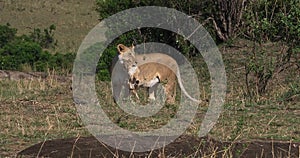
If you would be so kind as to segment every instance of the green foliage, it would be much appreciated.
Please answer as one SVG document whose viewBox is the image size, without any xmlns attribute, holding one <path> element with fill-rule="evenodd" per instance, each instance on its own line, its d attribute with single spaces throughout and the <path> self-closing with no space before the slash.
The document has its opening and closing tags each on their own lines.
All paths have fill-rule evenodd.
<svg viewBox="0 0 300 158">
<path fill-rule="evenodd" d="M 10 25 L 8 24 L 6 25 L 0 25 L 0 48 L 1 48 L 13 39 L 15 38 L 15 35 L 17 31 L 16 29 L 10 28 Z"/>
<path fill-rule="evenodd" d="M 172 46 L 187 55 L 195 55 L 195 48 L 185 41 L 183 37 L 181 37 L 170 31 L 156 28 L 142 28 L 127 32 L 122 35 L 113 41 L 106 49 L 101 57 L 97 66 L 97 75 L 100 80 L 110 80 L 109 73 L 112 59 L 117 55 L 117 50 L 116 48 L 117 44 L 121 43 L 129 46 L 133 44 L 138 44 L 146 42 L 159 42 L 168 44 Z M 131 8 L 143 6 L 160 6 L 172 8 L 177 8 L 177 9 L 187 13 L 197 12 L 199 10 L 195 9 L 202 3 L 196 3 L 196 1 L 192 1 L 184 0 L 181 4 L 173 0 L 169 1 L 153 0 L 155 1 L 145 0 L 137 1 L 133 0 L 115 1 L 113 0 L 97 0 L 97 10 L 99 13 L 101 20 L 118 12 Z"/>
<path fill-rule="evenodd" d="M 117 1 L 113 0 L 97 0 L 97 10 L 99 13 L 101 20 L 106 18 L 118 12 L 128 9 L 136 7 L 145 6 L 160 6 L 164 7 L 173 8 L 189 15 L 198 20 L 205 25 L 207 29 L 215 40 L 217 35 L 214 25 L 208 19 L 214 18 L 217 22 L 217 24 L 223 24 L 221 20 L 216 18 L 222 18 L 217 16 L 221 3 L 216 3 L 215 1 L 211 0 L 202 1 L 198 0 L 184 0 L 180 1 L 174 0 L 167 1 L 157 0 L 138 0 L 140 1 L 132 0 Z M 127 45 L 131 45 L 132 43 L 137 44 L 145 42 L 158 42 L 165 43 L 177 49 L 185 55 L 189 57 L 199 55 L 199 52 L 195 48 L 195 47 L 182 37 L 174 33 L 167 30 L 152 28 L 142 28 L 138 30 L 134 30 L 122 35 L 111 44 L 109 48 L 108 47 L 100 60 L 97 69 L 99 73 L 98 77 L 102 80 L 107 80 L 110 78 L 106 75 L 109 74 L 110 63 L 112 59 L 116 54 L 116 44 L 123 43 Z M 229 35 L 226 35 L 226 38 L 230 38 L 234 33 L 231 31 Z M 227 31 L 223 29 L 221 33 L 224 37 Z M 225 26 L 221 26 L 218 28 L 228 28 Z M 238 26 L 237 24 L 232 22 L 234 25 Z M 238 14 L 233 15 L 237 16 Z"/>
<path fill-rule="evenodd" d="M 53 31 L 55 28 L 54 24 L 49 27 L 50 31 L 47 29 L 45 29 L 45 35 L 35 29 L 33 33 L 29 35 L 30 36 L 26 35 L 16 36 L 17 30 L 9 27 L 9 25 L 5 26 L 0 26 L 0 32 L 5 33 L 1 35 L 1 41 L 0 46 L 1 44 L 0 53 L 0 69 L 5 70 L 16 70 L 23 71 L 25 65 L 30 68 L 31 71 L 46 71 L 49 69 L 68 70 L 66 71 L 71 72 L 73 62 L 75 58 L 75 54 L 71 53 L 63 54 L 57 53 L 53 55 L 47 51 L 43 50 L 44 48 L 48 48 L 54 44 Z"/>
<path fill-rule="evenodd" d="M 289 43 L 290 42 L 297 44 L 295 45 L 300 45 L 300 1 L 298 0 L 289 0 L 285 7 L 284 8 L 285 12 L 279 13 L 280 20 L 283 30 L 284 30 L 281 35 L 286 38 L 283 39 L 285 40 Z"/>
<path fill-rule="evenodd" d="M 250 35 L 255 41 L 257 41 L 261 43 L 265 41 L 275 41 L 282 40 L 287 42 L 287 43 L 291 42 L 295 42 L 299 45 L 300 33 L 300 24 L 299 26 L 300 20 L 300 0 L 258 0 L 256 1 L 251 1 L 251 4 L 247 10 L 244 18 L 244 22 L 248 25 L 248 32 L 245 33 Z"/>
<path fill-rule="evenodd" d="M 56 44 L 57 46 L 57 42 L 54 38 L 54 32 L 56 28 L 55 25 L 52 24 L 49 28 L 45 29 L 44 29 L 43 33 L 40 28 L 34 29 L 34 30 L 29 36 L 34 42 L 39 43 L 40 46 L 44 48 L 55 48 Z"/>
<path fill-rule="evenodd" d="M 248 27 L 246 32 L 252 40 L 255 46 L 257 41 L 260 44 L 265 43 L 268 41 L 282 43 L 288 47 L 288 48 L 281 47 L 281 52 L 269 52 L 266 55 L 266 51 L 261 51 L 255 48 L 254 47 L 253 52 L 248 55 L 248 61 L 246 64 L 246 74 L 253 74 L 255 78 L 251 81 L 255 83 L 254 84 L 256 94 L 259 95 L 263 94 L 269 81 L 276 75 L 280 72 L 285 69 L 286 65 L 293 64 L 291 58 L 293 58 L 299 61 L 297 58 L 297 53 L 299 53 L 300 39 L 300 0 L 289 0 L 285 1 L 281 0 L 259 0 L 255 1 L 251 1 L 251 3 L 247 9 L 244 17 L 244 21 Z M 252 87 L 250 82 L 251 80 L 250 78 L 246 78 L 248 93 L 250 93 L 249 89 Z"/>
<path fill-rule="evenodd" d="M 136 7 L 147 6 L 159 6 L 172 8 L 176 8 L 179 10 L 183 11 L 190 12 L 200 4 L 196 1 L 184 0 L 179 3 L 177 2 L 179 1 L 171 0 L 167 1 L 157 0 L 138 0 L 140 1 L 132 0 L 125 0 L 121 1 L 109 0 L 97 0 L 97 10 L 100 14 L 100 19 L 103 19 L 116 13 L 124 10 Z"/>
<path fill-rule="evenodd" d="M 34 63 L 34 70 L 39 71 L 46 71 L 49 69 L 54 69 L 58 71 L 58 72 L 63 71 L 68 71 L 65 73 L 70 73 L 73 66 L 73 63 L 75 59 L 75 53 L 68 53 L 64 54 L 60 53 L 57 53 L 53 55 L 47 52 L 42 52 L 39 60 Z"/>
<path fill-rule="evenodd" d="M 275 58 L 271 56 L 265 50 L 261 50 L 257 51 L 258 50 L 253 50 L 252 54 L 248 55 L 247 59 L 248 59 L 245 66 L 246 70 L 246 82 L 248 93 L 251 97 L 254 95 L 260 95 L 264 93 L 266 89 L 266 87 L 269 81 L 272 77 L 274 73 L 275 68 Z M 250 80 L 250 75 L 254 76 L 254 78 Z M 252 89 L 253 87 L 254 91 L 250 89 Z"/>
<path fill-rule="evenodd" d="M 240 35 L 244 35 L 253 41 L 261 44 L 267 41 L 282 41 L 286 43 L 292 51 L 287 51 L 283 52 L 281 57 L 274 55 L 273 58 L 266 58 L 266 52 L 254 50 L 247 63 L 247 72 L 253 74 L 258 77 L 257 86 L 262 87 L 255 91 L 258 93 L 264 93 L 268 80 L 272 78 L 275 69 L 283 66 L 289 62 L 289 58 L 292 56 L 290 52 L 296 53 L 299 52 L 300 30 L 300 1 L 298 0 L 263 0 L 247 1 L 231 0 L 233 1 L 219 0 L 215 1 L 211 0 L 201 1 L 197 0 L 167 1 L 156 0 L 152 1 L 148 0 L 127 0 L 123 1 L 105 0 L 97 0 L 97 9 L 101 20 L 120 11 L 131 8 L 143 6 L 162 6 L 176 9 L 185 13 L 200 21 L 206 28 L 216 41 L 229 41 Z M 100 76 L 107 76 L 111 60 L 116 54 L 115 46 L 119 43 L 130 45 L 134 42 L 137 44 L 145 42 L 162 42 L 174 47 L 187 56 L 197 56 L 199 53 L 188 41 L 172 32 L 165 30 L 150 28 L 142 28 L 139 30 L 134 30 L 129 33 L 123 35 L 112 43 L 100 60 L 99 64 L 96 72 L 100 72 Z M 110 77 L 103 77 L 104 81 Z M 255 58 L 251 59 L 254 55 L 255 53 Z"/>
<path fill-rule="evenodd" d="M 291 101 L 295 98 L 297 97 L 300 98 L 299 95 L 300 97 L 300 85 L 298 83 L 294 83 L 292 84 L 291 84 L 288 90 L 288 91 L 285 92 L 279 100 L 282 101 Z"/>
<path fill-rule="evenodd" d="M 131 8 L 143 6 L 160 6 L 174 8 L 187 14 L 195 18 L 201 22 L 215 39 L 220 39 L 224 41 L 230 40 L 232 38 L 242 34 L 246 35 L 252 39 L 261 43 L 262 42 L 267 40 L 276 41 L 280 40 L 289 41 L 299 41 L 300 29 L 300 6 L 300 0 L 265 0 L 245 1 L 231 0 L 233 1 L 219 0 L 216 1 L 210 0 L 201 1 L 197 0 L 187 0 L 177 1 L 173 0 L 169 1 L 153 0 L 155 1 L 145 0 L 126 0 L 122 1 L 106 0 L 97 0 L 97 10 L 99 13 L 101 20 L 120 11 Z"/>
<path fill-rule="evenodd" d="M 1 69 L 21 70 L 21 65 L 27 63 L 31 66 L 33 67 L 34 62 L 38 60 L 39 60 L 39 56 L 42 52 L 42 48 L 38 44 L 34 42 L 18 40 L 14 40 L 3 47 L 0 52 L 1 58 L 0 57 Z"/>
<path fill-rule="evenodd" d="M 112 15 L 124 10 L 137 7 L 146 6 L 158 6 L 172 8 L 185 13 L 200 21 L 201 23 L 211 17 L 215 14 L 218 7 L 214 0 L 204 0 L 206 1 L 198 0 L 180 0 L 182 1 L 172 0 L 167 1 L 159 0 L 125 0 L 121 1 L 109 0 L 98 0 L 96 1 L 97 5 L 97 10 L 99 13 L 100 20 L 102 20 Z M 212 36 L 212 37 L 216 39 L 216 34 L 212 24 L 207 22 L 204 22 L 207 30 L 209 31 Z"/>
</svg>

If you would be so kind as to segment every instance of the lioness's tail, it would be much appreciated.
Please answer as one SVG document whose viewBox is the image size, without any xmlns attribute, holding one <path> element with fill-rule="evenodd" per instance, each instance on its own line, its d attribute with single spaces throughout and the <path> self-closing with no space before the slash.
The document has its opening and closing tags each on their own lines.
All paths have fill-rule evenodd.
<svg viewBox="0 0 300 158">
<path fill-rule="evenodd" d="M 181 76 L 180 77 L 179 67 L 177 70 L 177 77 L 179 85 L 181 89 L 188 98 L 195 102 L 199 103 L 199 105 L 202 101 L 203 100 L 198 100 L 190 96 L 187 92 L 182 83 Z"/>
</svg>

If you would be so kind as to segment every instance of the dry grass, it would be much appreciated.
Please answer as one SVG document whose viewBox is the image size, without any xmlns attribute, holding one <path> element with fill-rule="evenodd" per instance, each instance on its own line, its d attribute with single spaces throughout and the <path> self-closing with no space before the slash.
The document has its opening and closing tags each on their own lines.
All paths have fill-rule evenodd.
<svg viewBox="0 0 300 158">
<path fill-rule="evenodd" d="M 223 140 L 231 140 L 269 138 L 284 140 L 300 141 L 300 122 L 299 87 L 300 79 L 299 70 L 290 69 L 282 73 L 271 82 L 267 94 L 251 100 L 247 99 L 245 84 L 244 59 L 243 52 L 249 50 L 250 46 L 247 41 L 241 40 L 234 44 L 241 48 L 235 48 L 221 47 L 228 77 L 228 90 L 223 112 L 220 117 L 218 122 L 211 132 L 210 136 Z M 19 151 L 33 144 L 51 139 L 84 136 L 90 135 L 80 120 L 72 100 L 71 81 L 59 82 L 51 72 L 47 79 L 24 80 L 0 80 L 0 122 L 1 126 L 0 137 L 0 156 L 13 156 Z M 94 25 L 98 23 L 97 14 L 94 10 L 94 0 L 81 1 L 77 0 L 68 1 L 54 0 L 50 1 L 42 0 L 30 0 L 26 1 L 0 1 L 1 15 L 0 24 L 8 23 L 19 30 L 19 34 L 27 33 L 36 28 L 45 28 L 54 23 L 57 27 L 55 35 L 59 42 L 58 51 L 75 52 L 85 36 Z M 99 99 L 110 119 L 123 128 L 135 131 L 144 131 L 161 127 L 174 117 L 179 106 L 167 105 L 154 116 L 147 118 L 137 118 L 124 113 L 113 101 L 110 88 L 108 82 L 96 82 Z M 204 62 L 196 58 L 191 60 L 199 77 L 199 81 L 203 98 L 210 98 L 210 85 L 208 73 Z M 207 108 L 199 107 L 197 116 L 192 123 L 186 134 L 196 135 Z M 217 149 L 212 146 L 209 153 L 203 153 L 208 157 L 217 157 Z M 232 157 L 231 149 L 227 147 L 224 157 Z M 267 45 L 267 50 L 271 48 L 276 51 L 276 44 Z M 162 148 L 160 157 L 168 157 Z M 25 64 L 24 71 L 30 71 Z M 202 152 L 200 148 L 196 152 Z M 193 157 L 192 154 L 185 157 Z"/>
<path fill-rule="evenodd" d="M 32 80 L 0 80 L 0 105 L 1 109 L 0 114 L 0 121 L 3 130 L 0 131 L 0 151 L 1 155 L 13 155 L 17 152 L 33 144 L 51 139 L 84 136 L 90 135 L 82 123 L 79 118 L 72 100 L 71 79 L 64 82 L 59 82 L 55 76 L 55 72 L 49 72 L 48 78 L 44 79 L 37 78 Z M 295 97 L 289 101 L 289 96 L 297 95 L 297 92 L 291 91 L 292 87 L 299 83 L 299 73 L 292 71 L 286 71 L 283 75 L 287 76 L 285 80 L 275 80 L 271 82 L 274 87 L 270 87 L 266 95 L 256 98 L 256 100 L 249 100 L 245 94 L 245 88 L 243 80 L 243 69 L 234 70 L 242 66 L 236 61 L 239 50 L 233 50 L 228 56 L 224 55 L 228 79 L 228 86 L 227 99 L 224 106 L 224 110 L 220 117 L 218 122 L 209 135 L 220 140 L 231 140 L 229 141 L 256 139 L 270 139 L 288 140 L 299 142 L 300 121 L 299 119 L 300 111 L 299 100 Z M 111 120 L 123 128 L 135 131 L 146 131 L 162 127 L 164 125 L 174 117 L 178 109 L 178 105 L 166 105 L 156 114 L 150 117 L 140 118 L 126 114 L 114 102 L 112 96 L 109 82 L 96 82 L 96 85 L 100 104 Z M 207 108 L 208 107 L 200 106 L 196 116 L 185 134 L 196 135 Z M 198 71 L 196 70 L 201 77 L 199 77 L 202 89 L 202 95 L 209 99 L 210 94 L 209 87 L 209 81 L 204 70 Z M 218 154 L 216 148 L 212 146 L 209 152 L 203 154 L 209 157 L 216 157 Z M 224 153 L 223 157 L 232 157 L 233 154 L 229 147 L 223 150 Z M 199 61 L 192 63 L 201 67 L 202 63 Z M 162 150 L 161 157 L 168 157 Z M 195 154 L 202 151 L 200 149 Z"/>
<path fill-rule="evenodd" d="M 1 155 L 14 155 L 19 151 L 35 143 L 55 138 L 63 138 L 76 136 L 78 134 L 88 135 L 88 134 L 77 115 L 75 106 L 73 105 L 71 92 L 70 89 L 71 80 L 65 83 L 60 83 L 52 77 L 54 75 L 49 75 L 49 77 L 45 79 L 21 80 L 14 81 L 5 79 L 0 81 L 0 102 L 1 112 L 0 122 L 2 127 L 0 133 L 0 151 Z"/>
<path fill-rule="evenodd" d="M 77 114 L 76 109 L 72 100 L 72 93 L 70 89 L 71 81 L 59 82 L 55 77 L 55 72 L 48 72 L 50 73 L 46 79 L 21 80 L 14 81 L 10 80 L 1 80 L 0 85 L 0 91 L 1 113 L 0 122 L 3 128 L 0 132 L 0 151 L 2 155 L 12 155 L 20 150 L 38 142 L 42 142 L 50 139 L 83 136 L 89 135 Z M 299 84 L 299 72 L 288 71 L 283 74 L 287 77 L 286 82 L 279 80 L 272 81 L 275 87 L 271 87 L 265 96 L 258 97 L 255 101 L 249 100 L 245 94 L 245 89 L 244 82 L 240 81 L 243 77 L 243 68 L 236 71 L 231 71 L 240 66 L 238 62 L 234 62 L 237 57 L 239 49 L 230 53 L 230 56 L 224 56 L 227 69 L 228 83 L 228 88 L 227 99 L 222 113 L 217 124 L 210 133 L 212 137 L 223 140 L 228 140 L 269 139 L 269 138 L 283 140 L 300 141 L 299 132 L 299 123 L 300 108 L 298 100 L 286 100 L 287 93 L 291 93 L 291 85 Z M 100 104 L 111 120 L 123 128 L 135 131 L 146 131 L 161 127 L 174 117 L 178 109 L 178 105 L 166 105 L 156 114 L 150 117 L 140 118 L 126 114 L 114 102 L 111 94 L 110 83 L 106 82 L 97 82 L 96 85 Z M 185 134 L 196 135 L 207 108 L 208 107 L 200 106 L 197 115 Z M 199 77 L 203 93 L 208 99 L 210 95 L 209 86 L 209 82 L 206 77 L 205 70 L 201 72 L 197 71 L 203 78 Z M 206 157 L 216 157 L 216 148 L 212 147 Z M 224 149 L 224 157 L 233 157 L 230 148 Z M 162 152 L 160 157 L 169 157 Z M 194 62 L 194 64 L 202 65 L 203 63 Z M 291 81 L 287 78 L 295 78 Z"/>
</svg>

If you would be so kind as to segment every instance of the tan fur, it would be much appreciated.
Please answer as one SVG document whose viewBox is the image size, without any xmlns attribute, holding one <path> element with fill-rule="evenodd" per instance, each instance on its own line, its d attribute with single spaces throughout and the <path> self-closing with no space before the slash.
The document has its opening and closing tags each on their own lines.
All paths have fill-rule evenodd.
<svg viewBox="0 0 300 158">
<path fill-rule="evenodd" d="M 140 86 L 149 87 L 149 96 L 151 92 L 151 87 L 148 86 L 149 82 L 154 79 L 158 77 L 160 81 L 163 85 L 167 96 L 167 102 L 172 104 L 175 102 L 176 86 L 176 75 L 181 89 L 187 97 L 188 96 L 191 100 L 199 103 L 202 102 L 193 98 L 188 94 L 183 86 L 180 75 L 179 71 L 179 67 L 176 61 L 171 57 L 167 55 L 160 53 L 156 53 L 136 55 L 134 51 L 134 46 L 130 47 L 127 47 L 122 44 L 118 44 L 117 48 L 119 52 L 119 59 L 124 65 L 129 74 L 129 84 L 134 93 L 136 88 Z M 138 80 L 140 82 L 136 86 L 130 85 L 131 84 L 135 84 L 135 80 Z M 135 73 L 130 73 L 132 69 Z"/>
<path fill-rule="evenodd" d="M 170 104 L 174 104 L 175 103 L 176 89 L 176 75 L 171 69 L 166 66 L 162 64 L 150 62 L 151 63 L 147 63 L 138 66 L 138 71 L 131 76 L 130 77 L 130 81 L 135 81 L 128 84 L 135 84 L 136 81 L 140 81 L 139 82 L 137 86 L 140 87 L 140 86 L 149 87 L 149 82 L 155 78 L 158 78 L 163 85 L 166 95 L 166 102 Z M 132 89 L 135 91 L 133 91 L 136 95 L 135 89 Z"/>
</svg>

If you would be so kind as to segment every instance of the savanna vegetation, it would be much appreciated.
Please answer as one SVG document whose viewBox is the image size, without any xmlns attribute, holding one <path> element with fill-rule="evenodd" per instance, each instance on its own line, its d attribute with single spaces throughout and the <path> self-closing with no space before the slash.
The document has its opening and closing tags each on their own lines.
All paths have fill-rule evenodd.
<svg viewBox="0 0 300 158">
<path fill-rule="evenodd" d="M 178 1 L 174 0 L 167 1 L 159 0 L 125 0 L 121 1 L 109 0 L 95 0 L 95 6 L 100 21 L 122 10 L 142 6 L 160 6 L 174 8 L 189 15 L 197 20 L 205 27 L 217 44 L 222 54 L 226 70 L 227 80 L 227 96 L 221 116 L 209 135 L 220 140 L 233 141 L 244 139 L 272 139 L 299 142 L 300 124 L 300 25 L 300 1 L 296 0 L 185 0 Z M 61 81 L 57 79 L 57 73 L 66 76 L 72 72 L 72 68 L 75 57 L 75 52 L 56 52 L 60 41 L 55 39 L 55 31 L 58 26 L 49 24 L 43 28 L 32 29 L 31 33 L 20 35 L 17 30 L 7 22 L 0 26 L 0 70 L 7 70 L 31 72 L 35 71 L 48 73 L 47 78 L 43 79 L 14 81 L 0 78 L 0 122 L 3 128 L 0 133 L 0 155 L 8 156 L 15 155 L 18 151 L 35 143 L 52 139 L 86 136 L 90 135 L 85 128 L 78 115 L 72 99 L 71 80 Z M 140 131 L 159 128 L 175 117 L 179 105 L 166 105 L 156 114 L 148 118 L 139 118 L 127 114 L 115 104 L 111 95 L 109 71 L 112 59 L 116 54 L 116 44 L 121 43 L 126 45 L 139 44 L 146 42 L 159 42 L 169 44 L 184 54 L 195 68 L 200 85 L 202 98 L 210 100 L 210 77 L 206 65 L 197 49 L 182 37 L 170 31 L 152 28 L 140 28 L 126 33 L 114 40 L 105 50 L 97 66 L 97 78 L 96 87 L 100 103 L 111 120 L 123 128 L 135 131 Z M 206 104 L 199 107 L 197 115 L 185 133 L 196 136 L 207 108 Z M 207 154 L 208 158 L 214 155 Z M 231 155 L 224 155 L 225 158 Z M 72 24 L 68 27 L 72 29 Z"/>
<path fill-rule="evenodd" d="M 299 140 L 295 131 L 299 131 L 297 125 L 300 120 L 295 118 L 299 117 L 299 105 L 300 45 L 299 41 L 300 33 L 300 2 L 296 0 L 273 0 L 269 1 L 263 0 L 218 0 L 192 1 L 188 0 L 176 1 L 163 1 L 157 0 L 153 1 L 143 0 L 138 1 L 130 0 L 119 2 L 111 0 L 97 0 L 97 10 L 100 14 L 100 20 L 120 11 L 134 7 L 145 6 L 160 6 L 174 8 L 187 14 L 198 20 L 208 31 L 219 47 L 224 59 L 228 80 L 228 89 L 224 112 L 217 127 L 212 131 L 213 135 L 232 140 L 240 136 L 250 138 L 264 137 L 271 138 L 289 139 L 291 138 Z M 141 28 L 125 33 L 117 39 L 106 49 L 104 54 L 100 60 L 102 69 L 108 70 L 110 60 L 107 59 L 116 55 L 115 46 L 119 43 L 123 43 L 130 46 L 132 43 L 155 42 L 167 43 L 172 46 L 188 57 L 194 67 L 199 78 L 200 85 L 203 89 L 202 98 L 209 98 L 209 86 L 210 80 L 206 66 L 199 52 L 187 41 L 182 37 L 170 31 L 152 28 Z M 285 130 L 282 126 L 286 126 Z"/>
<path fill-rule="evenodd" d="M 40 71 L 44 72 L 55 69 L 59 71 L 62 71 L 70 73 L 72 69 L 72 65 L 75 58 L 75 53 L 58 53 L 52 54 L 50 53 L 51 49 L 55 49 L 57 42 L 54 38 L 55 25 L 51 25 L 50 27 L 43 30 L 39 29 L 35 29 L 28 35 L 22 35 L 20 36 L 16 35 L 17 29 L 11 27 L 8 23 L 7 25 L 0 25 L 0 69 L 3 70 L 33 71 Z"/>
</svg>

